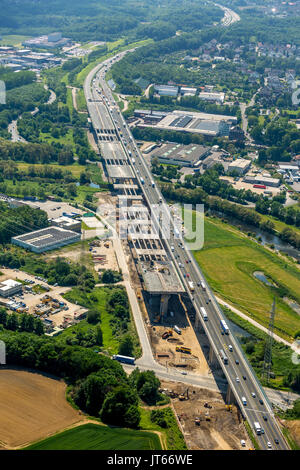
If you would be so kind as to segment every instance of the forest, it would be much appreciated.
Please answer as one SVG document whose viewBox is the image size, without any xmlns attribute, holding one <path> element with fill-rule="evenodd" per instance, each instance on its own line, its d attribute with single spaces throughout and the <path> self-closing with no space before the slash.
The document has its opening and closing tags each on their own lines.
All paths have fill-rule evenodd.
<svg viewBox="0 0 300 470">
<path fill-rule="evenodd" d="M 121 2 L 117 0 L 88 0 L 84 2 L 77 0 L 41 0 L 37 2 L 33 0 L 23 0 L 21 9 L 18 0 L 2 0 L 2 7 L 6 14 L 0 18 L 0 29 L 2 33 L 34 35 L 46 34 L 55 30 L 61 31 L 63 35 L 81 41 L 102 40 L 106 41 L 116 39 L 123 35 L 129 35 L 135 39 L 150 37 L 156 40 L 172 36 L 179 30 L 194 31 L 220 20 L 224 14 L 220 9 L 203 1 L 195 0 L 152 0 L 150 9 L 148 0 L 125 0 Z"/>
</svg>

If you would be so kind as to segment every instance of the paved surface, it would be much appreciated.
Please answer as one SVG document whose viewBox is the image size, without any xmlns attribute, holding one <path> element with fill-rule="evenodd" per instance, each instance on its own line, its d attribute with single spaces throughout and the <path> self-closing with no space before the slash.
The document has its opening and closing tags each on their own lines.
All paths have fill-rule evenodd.
<svg viewBox="0 0 300 470">
<path fill-rule="evenodd" d="M 270 441 L 273 448 L 284 449 L 288 448 L 278 426 L 270 403 L 262 387 L 249 364 L 232 332 L 225 335 L 221 333 L 220 321 L 224 318 L 217 302 L 205 280 L 203 274 L 188 249 L 179 238 L 174 237 L 175 230 L 169 239 L 164 240 L 171 260 L 173 261 L 184 284 L 196 311 L 199 320 L 213 348 L 216 357 L 243 413 L 254 430 L 254 422 L 258 422 L 265 428 L 265 434 L 257 436 L 260 446 L 266 450 Z M 89 78 L 85 83 L 85 91 L 87 97 L 92 95 L 95 88 L 101 88 L 105 101 L 105 105 L 110 117 L 112 125 L 115 125 L 116 134 L 126 156 L 128 162 L 131 166 L 149 207 L 160 204 L 163 215 L 170 218 L 169 207 L 163 203 L 161 194 L 152 181 L 152 176 L 120 112 L 115 104 L 112 94 L 105 81 L 105 75 L 109 66 L 113 63 L 114 59 L 92 71 Z M 189 291 L 187 277 L 194 282 L 195 290 L 193 294 Z M 201 307 L 205 308 L 209 321 L 204 321 L 201 315 Z M 222 349 L 228 357 L 226 363 L 221 360 L 220 353 Z M 201 279 L 204 283 L 205 289 L 197 285 Z M 97 111 L 92 108 L 91 119 L 96 115 Z M 243 406 L 242 397 L 246 397 L 247 405 Z M 91 86 L 91 81 L 96 72 L 96 78 Z M 263 421 L 262 415 L 267 415 L 267 421 Z M 274 439 L 278 439 L 279 445 L 274 444 Z M 122 127 L 122 136 L 117 130 Z M 159 221 L 154 217 L 158 229 Z M 232 352 L 229 351 L 229 345 L 232 345 Z M 201 380 L 197 375 L 194 380 Z M 153 366 L 153 370 L 157 369 L 157 365 Z M 131 162 L 134 156 L 135 162 Z M 262 399 L 262 405 L 258 402 Z"/>
</svg>

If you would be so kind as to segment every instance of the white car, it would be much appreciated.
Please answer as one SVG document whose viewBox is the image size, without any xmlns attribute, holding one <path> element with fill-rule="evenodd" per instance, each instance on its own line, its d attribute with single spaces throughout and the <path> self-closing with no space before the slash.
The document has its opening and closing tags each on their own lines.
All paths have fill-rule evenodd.
<svg viewBox="0 0 300 470">
<path fill-rule="evenodd" d="M 228 345 L 228 348 L 231 353 L 233 350 L 233 349 L 232 345 Z"/>
<path fill-rule="evenodd" d="M 187 375 L 187 372 L 183 371 L 180 373 L 183 375 Z"/>
<path fill-rule="evenodd" d="M 239 377 L 236 377 L 236 382 L 239 383 L 240 382 Z"/>
<path fill-rule="evenodd" d="M 271 449 L 272 447 L 271 443 L 268 441 L 267 444 L 268 448 Z"/>
<path fill-rule="evenodd" d="M 256 395 L 253 391 L 251 394 L 254 399 L 256 396 Z"/>
<path fill-rule="evenodd" d="M 246 446 L 246 444 L 245 440 L 242 439 L 240 442 L 241 442 L 241 446 L 244 447 Z"/>
</svg>

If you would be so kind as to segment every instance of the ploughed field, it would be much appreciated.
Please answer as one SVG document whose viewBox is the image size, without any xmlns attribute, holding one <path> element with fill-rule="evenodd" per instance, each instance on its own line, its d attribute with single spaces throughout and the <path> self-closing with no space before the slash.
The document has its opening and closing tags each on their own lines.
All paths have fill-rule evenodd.
<svg viewBox="0 0 300 470">
<path fill-rule="evenodd" d="M 38 373 L 34 373 L 23 370 L 5 369 L 0 369 L 0 401 L 1 405 L 0 420 L 0 448 L 12 448 L 22 446 L 46 437 L 70 426 L 84 419 L 78 412 L 72 408 L 65 398 L 66 384 L 62 381 L 58 379 L 54 379 Z"/>
</svg>

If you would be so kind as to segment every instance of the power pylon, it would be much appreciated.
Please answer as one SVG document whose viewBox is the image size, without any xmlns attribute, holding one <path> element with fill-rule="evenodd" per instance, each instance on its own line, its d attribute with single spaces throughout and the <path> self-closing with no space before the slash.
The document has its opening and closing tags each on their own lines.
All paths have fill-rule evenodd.
<svg viewBox="0 0 300 470">
<path fill-rule="evenodd" d="M 264 358 L 262 373 L 262 377 L 268 384 L 269 382 L 270 377 L 272 362 L 272 356 L 273 334 L 274 329 L 275 307 L 275 296 L 274 298 L 270 315 L 269 324 L 269 329 L 268 327 L 269 332 L 268 337 L 266 342 Z"/>
</svg>

